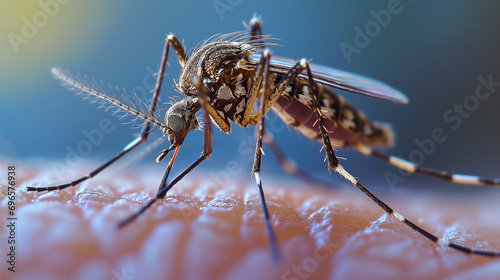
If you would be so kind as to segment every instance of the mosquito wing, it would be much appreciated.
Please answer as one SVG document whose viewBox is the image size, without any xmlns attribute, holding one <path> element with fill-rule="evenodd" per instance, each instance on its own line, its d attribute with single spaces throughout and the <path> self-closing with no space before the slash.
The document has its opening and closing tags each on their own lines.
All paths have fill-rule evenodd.
<svg viewBox="0 0 500 280">
<path fill-rule="evenodd" d="M 401 92 L 377 80 L 360 75 L 328 67 L 312 64 L 310 64 L 313 76 L 316 81 L 324 85 L 359 94 L 403 104 L 408 103 L 408 98 Z M 294 66 L 297 62 L 291 59 L 283 58 L 274 56 L 271 60 L 271 71 L 282 74 L 285 74 L 290 68 Z M 307 79 L 306 73 L 302 73 L 298 76 L 303 79 Z"/>
</svg>

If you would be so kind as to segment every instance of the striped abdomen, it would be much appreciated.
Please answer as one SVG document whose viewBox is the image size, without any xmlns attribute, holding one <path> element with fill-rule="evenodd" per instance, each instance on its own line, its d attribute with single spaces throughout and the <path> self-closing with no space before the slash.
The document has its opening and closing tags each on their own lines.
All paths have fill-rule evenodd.
<svg viewBox="0 0 500 280">
<path fill-rule="evenodd" d="M 330 88 L 318 84 L 318 88 L 320 95 L 320 104 L 323 115 L 325 116 L 324 123 L 333 144 L 339 147 L 350 146 L 357 143 L 361 143 L 368 146 L 390 147 L 393 143 L 393 134 L 389 125 L 371 121 L 368 117 L 338 95 Z M 307 137 L 315 139 L 321 139 L 315 114 L 312 108 L 312 100 L 307 81 L 301 80 L 297 80 L 291 84 L 273 106 L 273 110 L 282 118 L 284 122 L 294 127 Z"/>
</svg>

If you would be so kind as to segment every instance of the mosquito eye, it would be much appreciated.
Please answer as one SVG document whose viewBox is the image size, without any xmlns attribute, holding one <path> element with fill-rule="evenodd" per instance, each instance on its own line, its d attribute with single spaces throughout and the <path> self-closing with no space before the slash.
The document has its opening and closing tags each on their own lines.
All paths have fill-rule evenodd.
<svg viewBox="0 0 500 280">
<path fill-rule="evenodd" d="M 182 130 L 185 126 L 185 121 L 184 119 L 180 117 L 175 115 L 170 115 L 172 116 L 168 116 L 167 121 L 167 126 L 171 129 L 167 132 L 170 134 L 173 134 L 178 132 Z"/>
</svg>

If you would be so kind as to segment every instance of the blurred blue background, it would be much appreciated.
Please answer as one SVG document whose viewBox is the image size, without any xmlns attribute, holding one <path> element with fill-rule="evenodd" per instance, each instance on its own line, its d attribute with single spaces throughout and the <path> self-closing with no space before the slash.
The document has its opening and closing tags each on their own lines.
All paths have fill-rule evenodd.
<svg viewBox="0 0 500 280">
<path fill-rule="evenodd" d="M 47 162 L 47 169 L 54 169 L 54 163 L 64 164 L 70 149 L 75 151 L 86 138 L 84 131 L 93 132 L 104 118 L 111 120 L 113 129 L 84 156 L 82 160 L 104 161 L 120 151 L 140 130 L 132 130 L 119 119 L 74 95 L 52 78 L 50 67 L 60 66 L 74 73 L 81 73 L 142 96 L 154 87 L 154 79 L 151 74 L 158 70 L 166 34 L 171 32 L 177 35 L 189 49 L 214 34 L 244 30 L 243 20 L 248 22 L 255 12 L 262 16 L 264 33 L 280 39 L 280 47 L 272 47 L 273 54 L 286 57 L 313 59 L 314 63 L 330 66 L 376 78 L 404 92 L 410 99 L 409 105 L 398 105 L 345 92 L 340 93 L 374 119 L 391 123 L 396 133 L 396 146 L 387 151 L 406 158 L 419 147 L 413 141 L 429 138 L 434 129 L 441 128 L 447 136 L 447 141 L 437 145 L 434 152 L 425 157 L 424 166 L 488 176 L 500 176 L 500 126 L 500 86 L 485 101 L 481 101 L 455 131 L 443 118 L 443 113 L 473 96 L 480 76 L 500 82 L 500 22 L 498 1 L 404 1 L 329 1 L 122 1 L 70 1 L 42 0 L 30 2 L 2 1 L 0 5 L 0 154 L 3 160 L 20 164 L 29 161 Z M 234 125 L 231 135 L 215 132 L 214 155 L 199 168 L 210 171 L 215 179 L 224 172 L 249 177 L 253 152 L 241 152 L 254 147 L 253 128 L 241 129 Z M 268 123 L 274 126 L 276 140 L 300 166 L 312 173 L 327 176 L 323 153 L 318 153 L 321 145 L 286 127 L 271 112 Z M 342 162 L 351 173 L 366 182 L 388 188 L 383 175 L 386 171 L 397 172 L 392 168 L 351 151 L 339 151 L 338 155 L 348 159 Z M 192 132 L 181 150 L 176 166 L 178 172 L 198 156 L 202 148 L 202 132 Z M 171 53 L 162 94 L 163 102 L 169 101 L 167 96 L 178 95 L 171 87 L 180 70 L 175 57 Z M 263 176 L 284 176 L 271 151 L 264 147 Z M 372 34 L 347 58 L 340 48 L 341 42 L 355 47 L 356 27 Z M 380 25 L 374 15 L 381 15 L 381 10 L 392 11 L 391 18 Z M 413 176 L 397 187 L 416 185 L 417 176 Z M 142 161 L 151 164 L 155 157 L 154 152 Z M 236 169 L 226 164 L 231 161 L 238 162 Z M 82 170 L 79 174 L 83 175 L 90 170 Z"/>
</svg>

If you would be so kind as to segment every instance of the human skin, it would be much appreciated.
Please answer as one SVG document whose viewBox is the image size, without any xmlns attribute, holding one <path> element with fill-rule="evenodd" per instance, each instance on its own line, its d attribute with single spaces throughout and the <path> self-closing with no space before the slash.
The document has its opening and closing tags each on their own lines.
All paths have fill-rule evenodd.
<svg viewBox="0 0 500 280">
<path fill-rule="evenodd" d="M 393 218 L 388 216 L 369 199 L 333 174 L 331 176 L 340 186 L 329 188 L 308 185 L 298 180 L 263 177 L 266 197 L 282 258 L 280 262 L 273 261 L 257 189 L 252 178 L 234 178 L 224 187 L 203 180 L 203 171 L 193 172 L 172 189 L 165 199 L 158 201 L 140 217 L 124 228 L 118 230 L 116 224 L 141 207 L 154 193 L 160 173 L 149 168 L 139 167 L 107 177 L 95 178 L 78 186 L 61 191 L 34 193 L 23 190 L 26 185 L 48 185 L 51 179 L 42 166 L 18 166 L 16 201 L 16 273 L 7 271 L 6 262 L 2 263 L 2 279 L 400 279 L 492 279 L 500 274 L 500 261 L 493 258 L 469 255 L 432 243 Z M 463 245 L 490 250 L 500 249 L 500 224 L 494 219 L 500 208 L 496 202 L 500 196 L 494 189 L 483 194 L 462 196 L 424 192 L 397 192 L 380 196 L 400 213 L 439 236 Z M 7 221 L 7 186 L 1 181 L 1 221 Z M 2 240 L 2 253 L 7 246 Z"/>
</svg>

